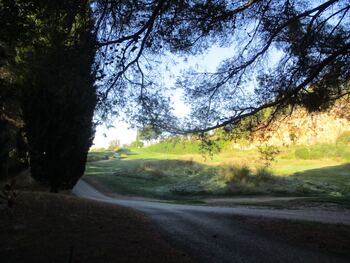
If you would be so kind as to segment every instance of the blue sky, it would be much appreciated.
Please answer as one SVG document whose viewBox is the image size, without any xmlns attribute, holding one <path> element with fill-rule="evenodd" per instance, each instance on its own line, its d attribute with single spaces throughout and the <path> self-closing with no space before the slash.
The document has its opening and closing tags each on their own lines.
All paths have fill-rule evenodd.
<svg viewBox="0 0 350 263">
<path fill-rule="evenodd" d="M 171 59 L 175 64 L 169 62 L 169 58 L 164 57 L 163 69 L 163 80 L 167 87 L 174 87 L 176 77 L 180 75 L 182 71 L 192 67 L 198 71 L 203 72 L 214 72 L 221 61 L 232 56 L 234 51 L 234 47 L 224 47 L 212 46 L 205 54 L 193 56 L 179 57 L 172 56 Z M 130 129 L 126 123 L 121 121 L 115 120 L 113 124 L 114 127 L 109 129 L 104 125 L 97 126 L 95 137 L 92 148 L 108 147 L 109 141 L 116 139 L 120 140 L 121 144 L 128 144 L 135 140 L 136 136 L 136 130 Z M 182 92 L 173 88 L 173 91 L 171 95 L 174 111 L 177 116 L 182 117 L 189 113 L 189 109 L 182 100 Z M 171 70 L 165 70 L 167 64 Z"/>
</svg>

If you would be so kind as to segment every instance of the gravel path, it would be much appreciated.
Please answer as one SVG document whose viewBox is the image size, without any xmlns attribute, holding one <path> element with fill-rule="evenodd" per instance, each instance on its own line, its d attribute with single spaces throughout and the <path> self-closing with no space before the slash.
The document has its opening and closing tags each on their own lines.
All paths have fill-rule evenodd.
<svg viewBox="0 0 350 263">
<path fill-rule="evenodd" d="M 295 210 L 283 210 L 225 207 L 216 207 L 172 204 L 137 200 L 118 199 L 109 197 L 101 193 L 81 179 L 72 191 L 75 195 L 86 198 L 130 207 L 141 211 L 151 218 L 159 227 L 164 236 L 180 248 L 197 257 L 199 262 L 344 262 L 340 259 L 331 257 L 321 253 L 294 246 L 287 242 L 279 242 L 268 236 L 259 234 L 252 231 L 235 219 L 236 215 L 288 219 L 298 219 L 316 221 L 326 223 L 340 223 L 350 225 L 350 213 L 346 212 Z"/>
</svg>

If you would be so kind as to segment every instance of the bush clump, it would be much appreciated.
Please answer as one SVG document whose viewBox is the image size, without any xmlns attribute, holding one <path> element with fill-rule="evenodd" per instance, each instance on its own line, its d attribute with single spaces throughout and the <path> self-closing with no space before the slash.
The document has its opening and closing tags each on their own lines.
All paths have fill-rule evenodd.
<svg viewBox="0 0 350 263">
<path fill-rule="evenodd" d="M 296 149 L 295 152 L 295 157 L 299 159 L 310 159 L 310 154 L 309 149 L 303 147 L 303 148 Z"/>
<path fill-rule="evenodd" d="M 263 183 L 270 182 L 274 183 L 273 182 L 274 180 L 278 180 L 279 178 L 272 175 L 272 174 L 266 167 L 260 168 L 257 169 L 255 173 L 248 167 L 246 166 L 239 167 L 233 166 L 229 166 L 231 167 L 226 167 L 223 174 L 227 181 L 228 179 L 228 184 L 238 184 L 243 185 L 258 186 Z"/>
<path fill-rule="evenodd" d="M 350 131 L 344 131 L 343 133 L 339 135 L 336 141 L 337 144 L 348 144 L 349 146 L 350 142 Z"/>
<path fill-rule="evenodd" d="M 104 160 L 108 160 L 111 155 L 112 157 L 113 152 L 109 152 L 105 151 L 106 152 L 89 152 L 87 158 L 87 162 L 94 162 Z"/>
</svg>

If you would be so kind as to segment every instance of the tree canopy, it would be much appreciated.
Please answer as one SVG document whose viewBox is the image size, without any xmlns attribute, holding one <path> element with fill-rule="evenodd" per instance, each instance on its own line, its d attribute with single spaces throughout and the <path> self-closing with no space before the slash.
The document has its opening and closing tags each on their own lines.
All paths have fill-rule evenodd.
<svg viewBox="0 0 350 263">
<path fill-rule="evenodd" d="M 350 55 L 350 3 L 345 0 L 321 0 L 317 1 L 293 0 L 246 0 L 234 1 L 218 0 L 196 1 L 172 1 L 158 0 L 154 1 L 95 1 L 94 9 L 99 50 L 97 57 L 100 65 L 99 86 L 101 116 L 106 117 L 107 112 L 115 113 L 117 108 L 124 110 L 145 124 L 156 125 L 173 133 L 192 132 L 203 132 L 222 127 L 229 129 L 246 117 L 252 116 L 267 108 L 271 109 L 270 119 L 275 118 L 278 114 L 293 110 L 294 106 L 299 105 L 311 111 L 325 110 L 335 99 L 349 95 Z M 222 62 L 215 72 L 197 72 L 192 69 L 178 79 L 177 86 L 183 88 L 187 103 L 191 106 L 192 110 L 189 121 L 180 126 L 178 120 L 171 114 L 165 86 L 157 82 L 157 56 L 173 53 L 185 56 L 189 54 L 205 54 L 207 48 L 215 44 L 222 46 L 234 46 L 234 52 L 230 58 Z"/>
<path fill-rule="evenodd" d="M 157 139 L 161 135 L 161 131 L 158 127 L 147 125 L 142 128 L 143 129 L 138 130 L 138 138 L 136 138 L 141 140 L 148 141 L 149 141 Z"/>
</svg>

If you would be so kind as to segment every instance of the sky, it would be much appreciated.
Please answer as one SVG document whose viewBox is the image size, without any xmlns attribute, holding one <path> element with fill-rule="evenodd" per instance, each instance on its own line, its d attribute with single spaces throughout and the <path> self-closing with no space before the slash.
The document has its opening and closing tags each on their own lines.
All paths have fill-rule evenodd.
<svg viewBox="0 0 350 263">
<path fill-rule="evenodd" d="M 208 72 L 214 72 L 221 61 L 232 56 L 234 51 L 234 47 L 223 47 L 213 46 L 206 54 L 194 56 L 187 56 L 186 60 L 182 57 L 175 57 L 176 65 L 171 65 L 171 73 L 167 72 L 163 74 L 164 78 L 163 80 L 169 87 L 173 87 L 175 83 L 176 77 L 180 75 L 182 70 L 185 70 L 192 67 L 201 72 L 207 71 Z M 120 144 L 129 144 L 136 139 L 136 129 L 130 129 L 126 123 L 116 120 L 113 124 L 114 127 L 108 129 L 105 125 L 101 125 L 96 128 L 95 139 L 94 139 L 92 148 L 107 148 L 110 141 L 116 139 L 120 140 Z M 182 96 L 181 91 L 175 89 L 171 97 L 175 114 L 179 117 L 184 117 L 189 113 L 189 109 L 182 100 Z"/>
</svg>

